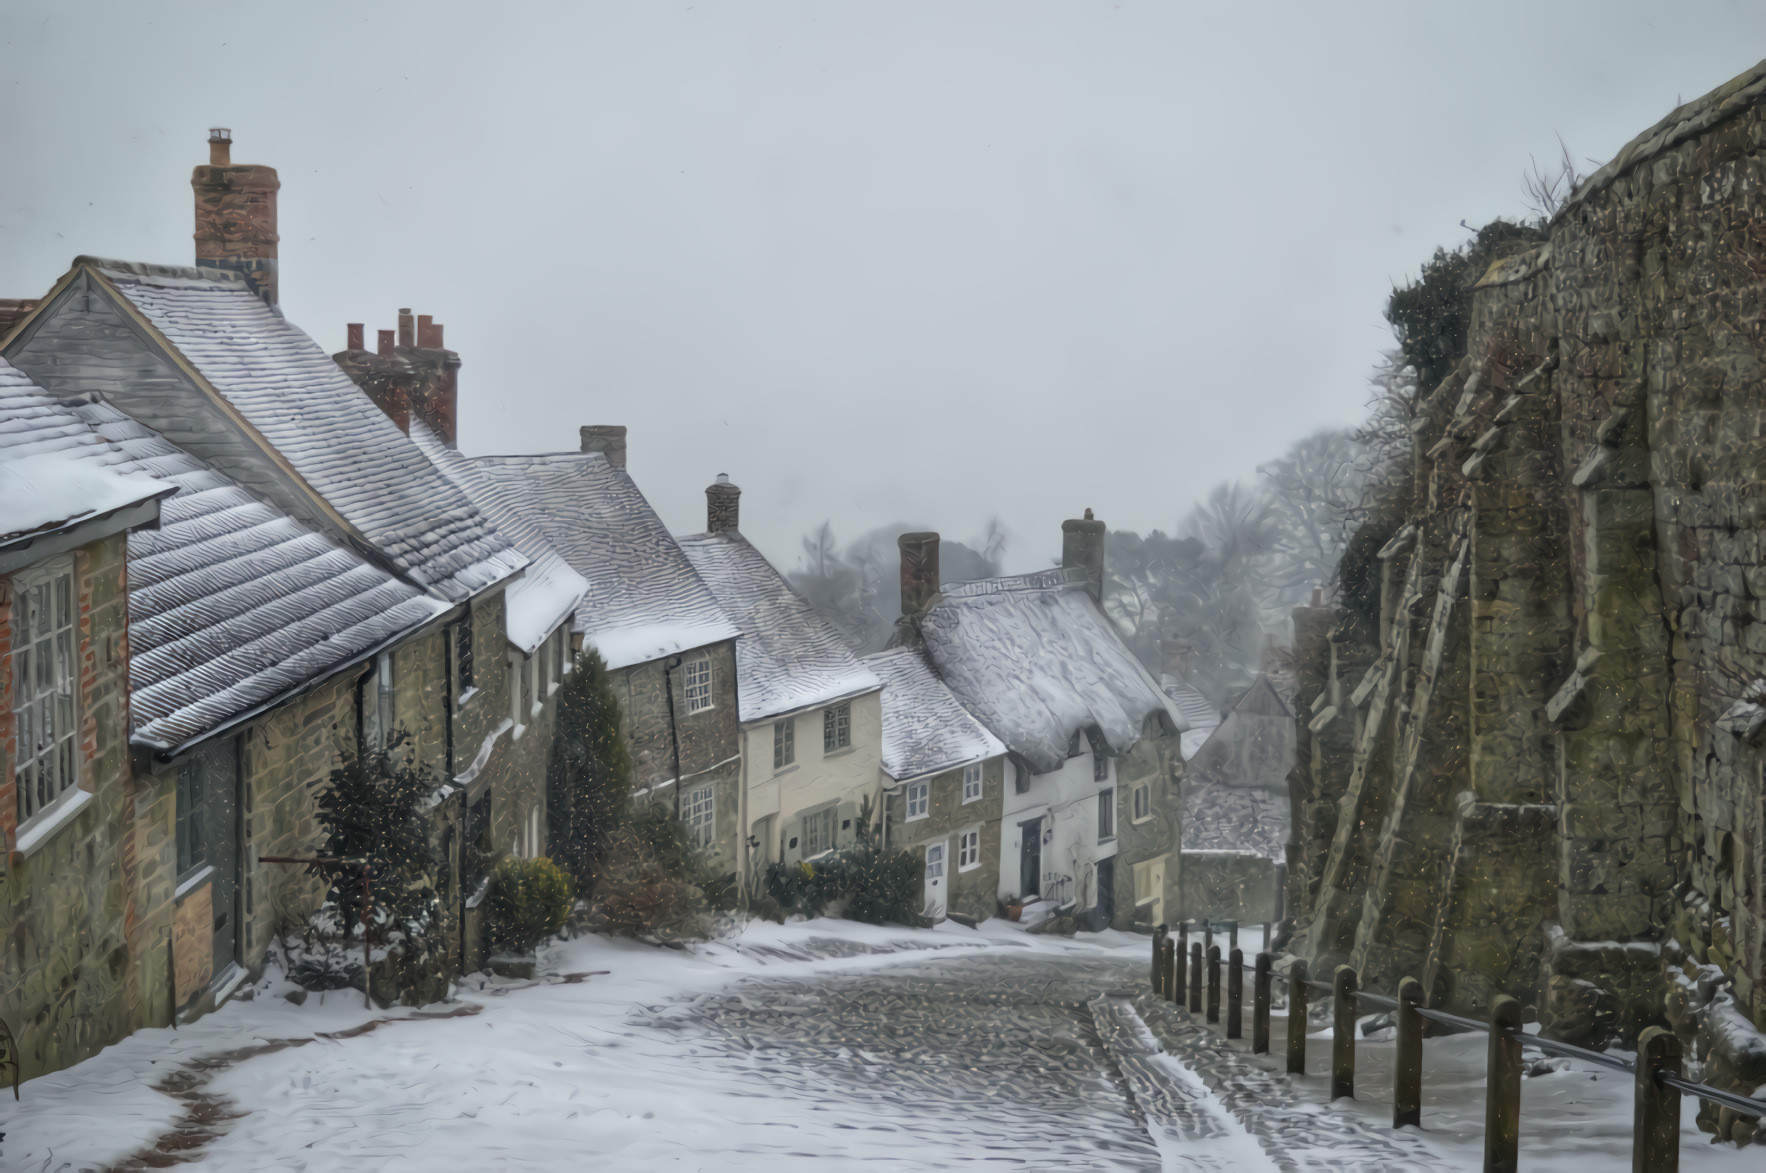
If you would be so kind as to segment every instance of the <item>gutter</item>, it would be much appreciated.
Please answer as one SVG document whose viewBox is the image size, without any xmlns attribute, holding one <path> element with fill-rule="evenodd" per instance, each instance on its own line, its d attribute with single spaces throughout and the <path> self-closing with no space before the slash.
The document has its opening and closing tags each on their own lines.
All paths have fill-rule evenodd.
<svg viewBox="0 0 1766 1173">
<path fill-rule="evenodd" d="M 52 528 L 16 537 L 0 544 L 0 574 L 6 574 L 43 560 L 126 530 L 157 525 L 160 514 L 160 502 L 178 491 L 178 485 L 167 483 L 164 490 L 132 503 L 99 513 L 62 523 Z"/>
<path fill-rule="evenodd" d="M 803 715 L 815 710 L 855 699 L 862 696 L 881 691 L 884 686 L 880 685 L 869 687 L 815 701 L 794 709 L 779 711 L 752 718 L 744 718 L 740 721 L 743 725 L 756 726 Z"/>
</svg>

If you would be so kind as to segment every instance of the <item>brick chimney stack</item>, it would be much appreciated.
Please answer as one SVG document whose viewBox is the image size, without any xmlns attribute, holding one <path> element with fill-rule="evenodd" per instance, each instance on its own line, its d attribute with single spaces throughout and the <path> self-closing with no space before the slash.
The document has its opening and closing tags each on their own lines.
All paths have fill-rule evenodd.
<svg viewBox="0 0 1766 1173">
<path fill-rule="evenodd" d="M 390 419 L 408 433 L 412 418 L 420 419 L 450 448 L 457 446 L 457 415 L 459 355 L 443 346 L 443 326 L 430 315 L 415 316 L 409 308 L 399 309 L 397 329 L 377 331 L 377 349 L 371 354 L 362 349 L 363 325 L 349 323 L 347 348 L 331 357 Z"/>
<path fill-rule="evenodd" d="M 415 319 L 410 308 L 399 308 L 397 319 L 397 344 L 400 348 L 409 349 L 415 348 L 416 344 L 414 323 Z"/>
<path fill-rule="evenodd" d="M 364 323 L 347 323 L 346 328 L 347 339 L 345 350 L 350 351 L 361 351 L 365 349 L 364 342 Z"/>
<path fill-rule="evenodd" d="M 377 354 L 382 357 L 392 357 L 394 352 L 394 331 L 383 329 L 377 331 Z"/>
<path fill-rule="evenodd" d="M 707 498 L 707 527 L 710 532 L 736 532 L 739 528 L 739 505 L 740 489 L 731 482 L 727 473 L 718 473 L 713 484 L 705 490 Z"/>
<path fill-rule="evenodd" d="M 1094 599 L 1101 603 L 1105 550 L 1106 523 L 1094 519 L 1092 509 L 1086 508 L 1083 519 L 1062 522 L 1063 542 L 1062 567 L 1079 567 L 1085 569 L 1088 588 Z"/>
<path fill-rule="evenodd" d="M 606 457 L 610 466 L 620 470 L 626 469 L 627 427 L 622 425 L 589 425 L 578 428 L 582 453 L 601 453 Z"/>
<path fill-rule="evenodd" d="M 260 165 L 233 165 L 230 159 L 231 135 L 227 128 L 212 128 L 209 137 L 210 163 L 194 167 L 191 180 L 195 199 L 195 262 L 200 266 L 225 269 L 242 274 L 257 293 L 271 306 L 277 306 L 279 300 L 277 198 L 280 183 L 275 169 Z"/>
</svg>

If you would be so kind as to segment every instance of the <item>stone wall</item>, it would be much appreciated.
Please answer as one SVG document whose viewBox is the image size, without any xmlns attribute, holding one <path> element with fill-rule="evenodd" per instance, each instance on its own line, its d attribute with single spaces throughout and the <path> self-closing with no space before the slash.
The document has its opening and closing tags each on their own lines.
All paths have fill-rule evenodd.
<svg viewBox="0 0 1766 1173">
<path fill-rule="evenodd" d="M 1477 285 L 1465 356 L 1422 400 L 1414 426 L 1411 485 L 1379 555 L 1385 578 L 1376 620 L 1353 611 L 1296 613 L 1300 695 L 1291 879 L 1298 951 L 1319 968 L 1350 960 L 1368 988 L 1389 989 L 1406 973 L 1421 977 L 1434 1005 L 1480 1015 L 1499 992 L 1518 996 L 1551 1034 L 1593 1042 L 1633 1038 L 1702 964 L 1730 975 L 1738 1010 L 1766 1027 L 1762 964 L 1762 748 L 1749 690 L 1766 672 L 1766 628 L 1755 621 L 1766 587 L 1758 562 L 1766 521 L 1766 314 L 1766 65 L 1673 112 L 1577 189 L 1536 246 L 1501 257 Z M 1669 1003 L 1689 1024 L 1699 998 Z"/>
<path fill-rule="evenodd" d="M 997 914 L 1001 839 L 999 831 L 1006 771 L 1003 756 L 983 762 L 982 796 L 965 804 L 963 800 L 963 772 L 961 768 L 930 777 L 927 816 L 909 821 L 906 816 L 906 785 L 896 786 L 883 793 L 884 842 L 891 848 L 912 851 L 923 859 L 926 843 L 941 840 L 947 844 L 946 909 L 983 920 Z M 979 832 L 979 863 L 964 871 L 958 862 L 959 834 L 971 830 Z"/>
<path fill-rule="evenodd" d="M 1128 752 L 1113 759 L 1116 784 L 1117 851 L 1110 923 L 1120 929 L 1132 929 L 1137 919 L 1136 866 L 1161 861 L 1164 880 L 1163 908 L 1168 920 L 1179 896 L 1180 868 L 1176 863 L 1182 840 L 1184 762 L 1180 750 L 1180 734 L 1165 731 L 1161 713 L 1153 713 L 1143 722 L 1143 735 Z M 1147 787 L 1151 816 L 1137 821 L 1133 816 L 1133 795 L 1137 787 Z"/>
<path fill-rule="evenodd" d="M 1180 860 L 1181 881 L 1176 904 L 1168 910 L 1168 921 L 1235 921 L 1242 925 L 1270 924 L 1279 916 L 1281 900 L 1277 890 L 1277 863 L 1260 853 L 1233 851 L 1184 851 Z"/>
</svg>

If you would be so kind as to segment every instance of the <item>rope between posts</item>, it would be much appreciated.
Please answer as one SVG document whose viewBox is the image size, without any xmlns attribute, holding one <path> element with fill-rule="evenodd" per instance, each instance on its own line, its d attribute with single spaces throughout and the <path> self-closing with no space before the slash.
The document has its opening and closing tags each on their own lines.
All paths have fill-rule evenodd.
<svg viewBox="0 0 1766 1173">
<path fill-rule="evenodd" d="M 1655 1077 L 1659 1083 L 1730 1108 L 1746 1116 L 1756 1118 L 1766 1116 L 1766 1102 L 1684 1079 L 1666 1072 L 1658 1072 Z"/>
</svg>

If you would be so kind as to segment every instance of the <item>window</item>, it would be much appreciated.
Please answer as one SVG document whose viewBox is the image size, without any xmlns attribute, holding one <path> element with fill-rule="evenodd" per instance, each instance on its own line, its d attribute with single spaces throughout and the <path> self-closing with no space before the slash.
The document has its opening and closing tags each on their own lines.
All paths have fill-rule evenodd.
<svg viewBox="0 0 1766 1173">
<path fill-rule="evenodd" d="M 1067 756 L 1070 758 L 1079 756 L 1081 752 L 1081 733 L 1076 729 L 1070 737 L 1068 745 Z"/>
<path fill-rule="evenodd" d="M 1109 776 L 1109 757 L 1100 744 L 1094 748 L 1093 764 L 1094 768 L 1094 781 L 1107 781 Z"/>
<path fill-rule="evenodd" d="M 794 734 L 795 719 L 787 719 L 773 723 L 773 761 L 775 771 L 795 763 Z"/>
<path fill-rule="evenodd" d="M 541 657 L 536 651 L 535 655 L 525 657 L 526 696 L 532 716 L 538 716 L 542 707 L 542 697 L 540 673 L 540 663 Z"/>
<path fill-rule="evenodd" d="M 979 866 L 980 858 L 979 844 L 981 832 L 977 829 L 963 832 L 959 837 L 959 849 L 958 856 L 959 872 Z"/>
<path fill-rule="evenodd" d="M 928 882 L 935 882 L 943 878 L 945 871 L 945 853 L 946 845 L 943 841 L 927 845 L 925 853 L 925 877 Z"/>
<path fill-rule="evenodd" d="M 472 615 L 469 607 L 454 628 L 455 677 L 458 696 L 462 699 L 475 689 Z"/>
<path fill-rule="evenodd" d="M 835 808 L 829 808 L 803 818 L 802 856 L 810 857 L 832 849 L 837 845 L 837 812 Z"/>
<path fill-rule="evenodd" d="M 851 722 L 850 703 L 824 709 L 824 754 L 851 746 Z"/>
<path fill-rule="evenodd" d="M 714 786 L 705 786 L 686 793 L 683 808 L 684 819 L 694 845 L 703 850 L 711 850 L 715 841 Z"/>
<path fill-rule="evenodd" d="M 712 671 L 709 659 L 704 657 L 686 662 L 683 673 L 686 710 L 688 715 L 712 708 Z"/>
<path fill-rule="evenodd" d="M 975 763 L 965 767 L 963 773 L 963 803 L 967 803 L 979 800 L 983 795 L 983 763 Z"/>
<path fill-rule="evenodd" d="M 16 742 L 18 817 L 21 824 L 46 809 L 76 785 L 76 685 L 75 602 L 72 559 L 63 559 L 17 576 L 14 583 L 13 689 Z"/>
<path fill-rule="evenodd" d="M 559 678 L 569 675 L 574 666 L 574 657 L 572 651 L 572 637 L 568 627 L 560 629 L 558 650 L 559 662 Z"/>
<path fill-rule="evenodd" d="M 385 749 L 389 743 L 394 727 L 394 678 L 393 657 L 389 651 L 378 655 L 362 695 L 361 727 L 364 746 L 368 749 Z"/>
<path fill-rule="evenodd" d="M 1103 841 L 1114 838 L 1114 789 L 1106 789 L 1098 793 L 1098 840 Z"/>
<path fill-rule="evenodd" d="M 522 702 L 525 678 L 525 666 L 517 653 L 511 652 L 508 656 L 508 686 L 510 705 L 510 719 L 518 736 L 525 727 L 523 718 L 525 711 Z"/>
<path fill-rule="evenodd" d="M 906 798 L 907 807 L 906 820 L 914 820 L 927 817 L 929 810 L 929 782 L 912 783 L 907 787 Z"/>
<path fill-rule="evenodd" d="M 1132 795 L 1133 818 L 1135 822 L 1145 821 L 1151 817 L 1150 802 L 1150 789 L 1148 785 L 1143 784 L 1133 787 Z"/>
<path fill-rule="evenodd" d="M 527 858 L 537 858 L 544 854 L 543 812 L 541 806 L 537 804 L 528 811 L 525 833 L 525 854 Z"/>
<path fill-rule="evenodd" d="M 176 860 L 177 876 L 183 878 L 204 865 L 208 858 L 208 846 L 204 832 L 203 807 L 204 793 L 198 760 L 194 756 L 180 765 L 176 783 Z"/>
</svg>

